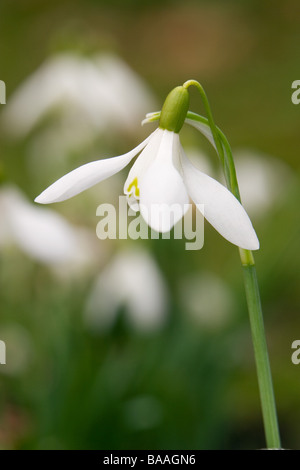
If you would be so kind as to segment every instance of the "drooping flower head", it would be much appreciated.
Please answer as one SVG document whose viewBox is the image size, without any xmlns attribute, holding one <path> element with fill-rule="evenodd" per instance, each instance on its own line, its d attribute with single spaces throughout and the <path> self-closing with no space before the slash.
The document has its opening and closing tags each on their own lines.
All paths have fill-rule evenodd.
<svg viewBox="0 0 300 470">
<path fill-rule="evenodd" d="M 123 155 L 107 159 L 103 159 L 83 165 L 64 176 L 50 186 L 34 200 L 39 203 L 46 204 L 66 200 L 76 195 L 103 180 L 122 170 L 135 157 L 139 155 L 130 170 L 124 186 L 124 192 L 127 197 L 128 203 L 134 211 L 139 211 L 149 226 L 159 232 L 168 232 L 183 216 L 188 208 L 190 199 L 196 204 L 210 224 L 226 239 L 232 243 L 246 250 L 255 250 L 259 248 L 259 242 L 248 215 L 239 201 L 227 188 L 195 167 L 186 156 L 180 142 L 179 133 L 185 121 L 193 125 L 199 130 L 214 144 L 212 131 L 208 125 L 186 119 L 189 107 L 189 97 L 188 86 L 183 85 L 175 88 L 168 94 L 159 117 L 159 127 L 146 139 L 134 149 Z M 145 122 L 151 122 L 153 114 Z"/>
</svg>

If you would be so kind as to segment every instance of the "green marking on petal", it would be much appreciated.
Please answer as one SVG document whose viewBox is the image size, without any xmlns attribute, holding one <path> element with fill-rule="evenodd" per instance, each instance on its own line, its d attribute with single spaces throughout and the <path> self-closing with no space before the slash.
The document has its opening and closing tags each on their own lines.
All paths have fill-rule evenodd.
<svg viewBox="0 0 300 470">
<path fill-rule="evenodd" d="M 133 187 L 134 189 L 134 194 L 137 199 L 140 195 L 140 193 L 138 185 L 138 180 L 136 176 L 131 183 L 129 185 L 127 189 L 127 192 L 130 193 Z"/>
</svg>

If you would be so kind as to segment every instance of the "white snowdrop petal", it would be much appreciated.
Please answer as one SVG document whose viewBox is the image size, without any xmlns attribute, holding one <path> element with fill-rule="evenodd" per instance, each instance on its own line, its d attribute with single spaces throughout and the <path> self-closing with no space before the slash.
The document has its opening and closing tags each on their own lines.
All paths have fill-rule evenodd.
<svg viewBox="0 0 300 470">
<path fill-rule="evenodd" d="M 85 164 L 65 175 L 58 180 L 41 193 L 35 200 L 36 203 L 45 204 L 57 202 L 66 200 L 78 194 L 96 184 L 122 170 L 145 146 L 151 137 L 151 135 L 131 151 L 123 155 L 111 158 L 96 161 Z"/>
<path fill-rule="evenodd" d="M 181 157 L 184 179 L 186 185 L 190 196 L 194 203 L 204 205 L 204 216 L 213 227 L 226 239 L 232 243 L 242 248 L 250 250 L 255 250 L 259 249 L 259 242 L 250 220 L 244 208 L 228 189 L 212 178 L 196 169 L 187 158 L 182 149 L 181 152 Z"/>
</svg>

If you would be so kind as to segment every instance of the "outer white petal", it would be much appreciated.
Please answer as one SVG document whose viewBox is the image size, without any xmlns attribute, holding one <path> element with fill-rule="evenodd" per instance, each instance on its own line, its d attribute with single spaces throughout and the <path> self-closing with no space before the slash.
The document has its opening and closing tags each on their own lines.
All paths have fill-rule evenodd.
<svg viewBox="0 0 300 470">
<path fill-rule="evenodd" d="M 140 210 L 143 217 L 147 223 L 152 228 L 159 232 L 168 232 L 182 217 L 188 209 L 189 199 L 179 168 L 180 164 L 180 143 L 178 134 L 165 130 L 160 130 L 161 136 L 161 140 L 157 154 L 154 158 L 153 162 L 144 174 L 139 184 L 140 194 Z"/>
<path fill-rule="evenodd" d="M 62 177 L 40 194 L 34 201 L 39 203 L 45 204 L 63 201 L 72 197 L 78 194 L 105 179 L 122 170 L 145 146 L 151 137 L 151 134 L 149 137 L 131 151 L 123 155 L 111 158 L 91 162 L 81 166 Z"/>
<path fill-rule="evenodd" d="M 204 216 L 213 227 L 226 239 L 232 243 L 242 248 L 250 250 L 255 250 L 259 249 L 259 242 L 250 220 L 244 208 L 228 189 L 212 178 L 196 169 L 187 158 L 184 153 L 183 149 L 181 149 L 181 159 L 185 184 L 192 199 L 196 204 L 204 204 Z"/>
</svg>

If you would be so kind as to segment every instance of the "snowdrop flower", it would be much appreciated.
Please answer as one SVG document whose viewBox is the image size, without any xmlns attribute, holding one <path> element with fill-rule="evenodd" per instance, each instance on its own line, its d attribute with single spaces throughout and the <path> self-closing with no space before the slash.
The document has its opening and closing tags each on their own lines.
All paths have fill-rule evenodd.
<svg viewBox="0 0 300 470">
<path fill-rule="evenodd" d="M 92 329 L 104 330 L 110 327 L 115 320 L 119 308 L 125 306 L 128 320 L 134 327 L 140 331 L 152 331 L 157 329 L 163 325 L 165 321 L 168 308 L 168 294 L 164 279 L 153 258 L 146 251 L 133 251 L 129 250 L 116 255 L 108 265 L 104 269 L 95 281 L 88 298 L 85 310 L 85 320 L 87 325 Z"/>
<path fill-rule="evenodd" d="M 70 266 L 71 270 L 82 269 L 93 264 L 95 259 L 95 248 L 97 247 L 92 245 L 93 237 L 84 227 L 76 227 L 69 223 L 64 217 L 52 210 L 35 206 L 28 201 L 19 189 L 13 186 L 3 186 L 0 191 L 0 206 L 1 216 L 0 245 L 2 249 L 10 245 L 16 246 L 28 256 L 53 268 L 58 267 L 60 271 L 63 267 Z"/>
<path fill-rule="evenodd" d="M 259 243 L 249 217 L 240 203 L 227 188 L 195 167 L 186 156 L 180 142 L 179 133 L 185 121 L 189 105 L 189 92 L 185 86 L 179 86 L 172 90 L 166 99 L 161 112 L 159 126 L 153 133 L 134 149 L 123 155 L 86 164 L 72 171 L 58 180 L 38 196 L 35 201 L 42 204 L 52 203 L 66 200 L 120 171 L 127 165 L 139 154 L 129 173 L 124 186 L 124 192 L 127 196 L 128 202 L 134 211 L 139 210 L 148 225 L 153 229 L 159 232 L 167 232 L 183 217 L 189 206 L 189 197 L 193 200 L 200 210 L 204 206 L 204 216 L 224 238 L 243 249 L 254 250 L 259 249 Z M 204 134 L 208 131 L 198 126 Z M 174 212 L 171 207 L 177 207 Z"/>
</svg>

